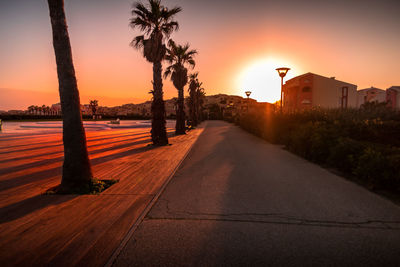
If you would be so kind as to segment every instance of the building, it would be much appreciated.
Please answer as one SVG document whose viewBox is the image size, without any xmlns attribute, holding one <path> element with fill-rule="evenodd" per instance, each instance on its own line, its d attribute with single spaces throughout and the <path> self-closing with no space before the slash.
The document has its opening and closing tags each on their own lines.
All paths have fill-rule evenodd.
<svg viewBox="0 0 400 267">
<path fill-rule="evenodd" d="M 370 102 L 377 102 L 381 103 L 386 101 L 386 91 L 382 89 L 380 89 L 373 87 L 368 88 L 362 89 L 357 91 L 357 107 L 359 107 L 365 103 Z"/>
<path fill-rule="evenodd" d="M 335 108 L 357 107 L 357 86 L 353 84 L 344 82 L 337 80 L 333 77 L 329 78 L 309 72 L 286 81 L 283 87 L 283 109 L 287 111 L 308 109 L 312 107 Z"/>
<path fill-rule="evenodd" d="M 205 96 L 202 111 L 205 113 L 206 117 L 210 114 L 210 110 L 215 113 L 216 111 L 221 117 L 224 115 L 231 117 L 235 117 L 244 113 L 266 106 L 266 104 L 273 105 L 268 103 L 259 103 L 253 99 L 248 99 L 238 96 L 222 94 L 217 94 L 219 95 Z M 110 107 L 102 106 L 98 106 L 96 111 L 97 115 L 118 117 L 131 116 L 140 116 L 146 118 L 151 118 L 151 101 L 147 101 L 139 104 L 126 104 L 119 106 Z M 165 109 L 167 118 L 176 118 L 177 98 L 175 97 L 171 99 L 165 100 Z M 92 115 L 92 111 L 89 104 L 81 105 L 82 115 Z M 52 105 L 51 109 L 55 115 L 61 114 L 61 107 L 60 103 Z M 188 96 L 184 99 L 185 107 L 185 112 L 186 116 L 189 116 Z"/>
<path fill-rule="evenodd" d="M 206 96 L 204 100 L 204 104 L 206 116 L 211 117 L 218 117 L 218 115 L 210 113 L 214 113 L 219 112 L 221 117 L 222 116 L 234 117 L 249 111 L 254 107 L 257 102 L 256 100 L 249 98 L 249 99 L 238 96 L 233 95 L 219 94 L 216 95 Z"/>
<path fill-rule="evenodd" d="M 392 86 L 386 90 L 386 101 L 387 101 L 389 106 L 394 109 L 400 109 L 400 86 Z"/>
</svg>

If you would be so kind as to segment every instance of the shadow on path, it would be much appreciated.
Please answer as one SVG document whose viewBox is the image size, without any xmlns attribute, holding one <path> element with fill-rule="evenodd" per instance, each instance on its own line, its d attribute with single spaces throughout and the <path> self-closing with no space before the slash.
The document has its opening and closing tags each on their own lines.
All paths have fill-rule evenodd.
<svg viewBox="0 0 400 267">
<path fill-rule="evenodd" d="M 79 196 L 77 195 L 38 195 L 30 198 L 24 199 L 24 200 L 7 206 L 0 209 L 0 224 L 12 221 L 18 219 L 27 215 L 34 212 L 50 206 L 54 206 L 71 200 Z"/>
</svg>

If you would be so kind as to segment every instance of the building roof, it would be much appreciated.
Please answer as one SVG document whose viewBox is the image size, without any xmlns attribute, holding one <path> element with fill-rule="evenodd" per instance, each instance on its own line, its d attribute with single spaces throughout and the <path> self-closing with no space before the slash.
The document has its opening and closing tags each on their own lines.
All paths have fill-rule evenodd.
<svg viewBox="0 0 400 267">
<path fill-rule="evenodd" d="M 332 79 L 336 81 L 352 85 L 356 86 L 356 85 L 351 83 L 338 80 L 334 77 L 327 77 L 317 74 L 309 72 L 306 73 L 298 76 L 297 76 L 291 79 L 286 81 L 286 83 L 291 81 L 294 80 L 298 79 L 304 76 L 309 75 L 317 76 L 321 78 L 330 79 Z"/>
<path fill-rule="evenodd" d="M 391 86 L 391 87 L 386 90 L 392 89 L 390 90 L 395 90 L 400 92 L 400 86 Z"/>
<path fill-rule="evenodd" d="M 370 88 L 366 88 L 357 90 L 358 92 L 363 91 L 372 90 L 376 90 L 384 92 L 386 91 L 383 89 L 376 88 L 371 86 Z"/>
</svg>

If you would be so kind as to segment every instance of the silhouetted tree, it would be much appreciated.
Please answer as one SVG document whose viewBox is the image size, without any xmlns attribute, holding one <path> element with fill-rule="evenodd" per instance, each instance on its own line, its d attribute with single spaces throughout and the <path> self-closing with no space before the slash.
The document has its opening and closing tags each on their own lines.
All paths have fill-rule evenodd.
<svg viewBox="0 0 400 267">
<path fill-rule="evenodd" d="M 198 72 L 189 75 L 189 86 L 188 90 L 189 94 L 188 102 L 189 110 L 189 117 L 193 127 L 198 125 L 198 121 L 197 108 L 196 109 L 197 104 L 196 91 L 198 87 L 199 82 L 198 79 Z"/>
<path fill-rule="evenodd" d="M 164 42 L 171 35 L 173 31 L 178 29 L 179 25 L 173 18 L 177 13 L 181 11 L 180 7 L 169 9 L 160 4 L 161 0 L 149 0 L 149 4 L 147 7 L 140 3 L 136 3 L 132 11 L 133 17 L 130 22 L 131 28 L 139 28 L 144 34 L 135 37 L 131 44 L 134 48 L 143 49 L 143 54 L 147 61 L 153 63 L 153 89 L 151 92 L 153 96 L 151 109 L 152 113 L 152 128 L 151 132 L 153 145 L 164 145 L 168 144 L 168 140 L 166 131 L 165 110 L 165 104 L 163 99 L 162 68 L 162 62 L 166 52 L 166 48 Z"/>
<path fill-rule="evenodd" d="M 198 86 L 196 90 L 196 109 L 197 121 L 200 122 L 204 120 L 203 111 L 204 109 L 203 105 L 204 105 L 205 94 L 205 90 L 202 86 L 202 82 L 198 82 Z"/>
<path fill-rule="evenodd" d="M 35 107 L 36 106 L 32 105 L 28 107 L 28 113 L 33 114 L 35 109 Z"/>
<path fill-rule="evenodd" d="M 80 105 L 79 93 L 73 63 L 70 43 L 64 9 L 64 5 L 63 0 L 48 0 L 52 30 L 53 42 L 56 60 L 59 85 L 59 90 L 63 120 L 63 133 L 64 155 L 64 160 L 62 172 L 62 178 L 60 192 L 72 192 L 78 190 L 88 190 L 91 181 L 93 177 L 87 150 L 85 131 L 83 127 Z"/>
<path fill-rule="evenodd" d="M 198 52 L 195 50 L 189 50 L 189 44 L 181 45 L 177 45 L 173 40 L 169 40 L 168 44 L 167 53 L 165 58 L 169 65 L 164 73 L 164 78 L 171 77 L 171 80 L 178 91 L 178 96 L 176 117 L 176 134 L 185 134 L 185 122 L 184 99 L 184 87 L 188 81 L 187 69 L 184 65 L 189 65 L 192 69 L 195 65 L 194 56 Z"/>
<path fill-rule="evenodd" d="M 98 106 L 98 100 L 90 100 L 90 102 L 89 106 L 92 112 L 92 113 L 96 119 L 96 115 L 98 114 L 96 114 Z"/>
</svg>

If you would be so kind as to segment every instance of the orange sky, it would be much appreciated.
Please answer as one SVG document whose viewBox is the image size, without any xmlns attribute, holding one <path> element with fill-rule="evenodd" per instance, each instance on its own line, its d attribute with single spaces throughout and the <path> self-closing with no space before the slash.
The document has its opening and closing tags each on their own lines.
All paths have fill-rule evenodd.
<svg viewBox="0 0 400 267">
<path fill-rule="evenodd" d="M 174 0 L 162 2 L 169 7 L 179 5 L 184 9 L 176 18 L 180 24 L 180 30 L 171 36 L 179 43 L 188 42 L 199 51 L 196 69 L 208 95 L 222 93 L 244 95 L 244 91 L 249 90 L 253 92 L 252 96 L 258 100 L 272 102 L 279 99 L 280 79 L 273 68 L 284 66 L 292 68 L 287 78 L 307 72 L 312 72 L 356 84 L 359 89 L 373 86 L 384 89 L 392 85 L 400 85 L 400 70 L 398 66 L 400 59 L 400 19 L 397 14 L 400 6 L 397 1 L 329 1 L 300 1 L 288 0 L 283 3 L 275 1 L 207 1 Z M 137 103 L 151 99 L 148 93 L 151 88 L 152 66 L 141 56 L 140 52 L 130 47 L 129 43 L 136 33 L 128 25 L 132 1 L 80 0 L 65 0 L 67 16 L 75 66 L 82 103 L 88 103 L 91 98 L 99 99 L 100 105 L 118 105 L 126 103 Z M 58 102 L 58 88 L 55 62 L 51 39 L 51 30 L 46 1 L 19 1 L 5 0 L 0 3 L 0 35 L 3 39 L 0 51 L 0 110 L 25 109 L 29 104 L 48 105 Z M 170 81 L 164 81 L 165 99 L 174 97 L 178 94 Z"/>
</svg>

